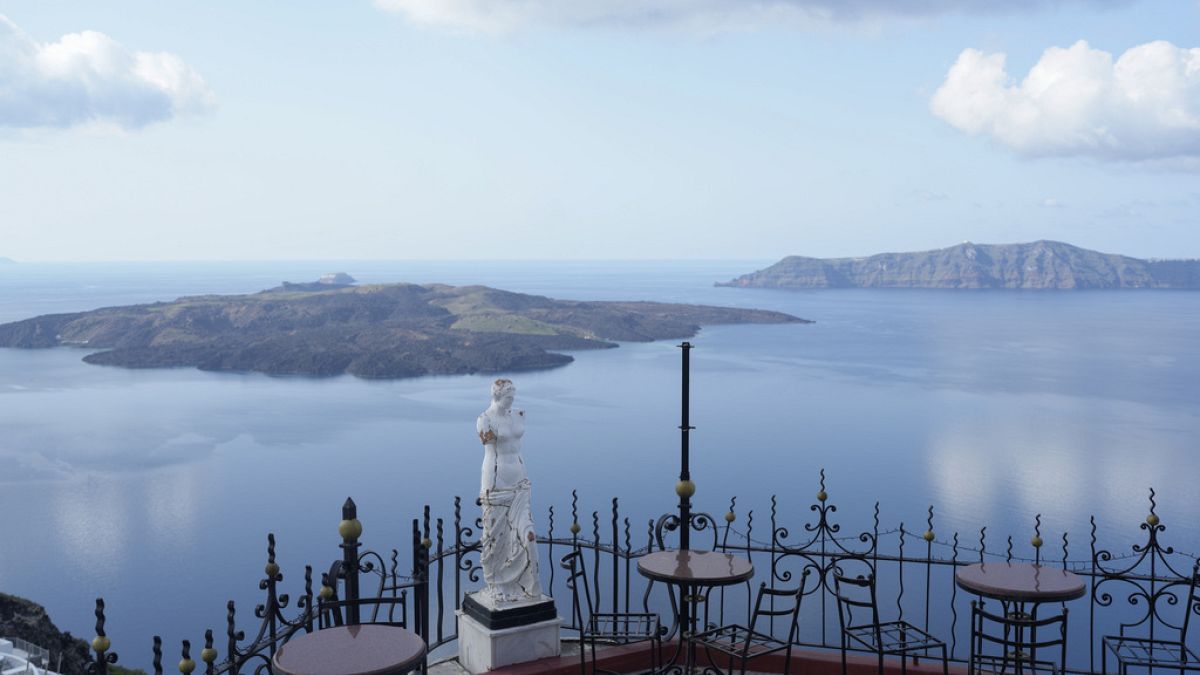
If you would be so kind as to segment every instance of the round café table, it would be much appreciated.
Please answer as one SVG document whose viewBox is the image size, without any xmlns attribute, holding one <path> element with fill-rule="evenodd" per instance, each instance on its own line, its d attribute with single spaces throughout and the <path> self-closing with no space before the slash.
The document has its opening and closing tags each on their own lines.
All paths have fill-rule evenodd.
<svg viewBox="0 0 1200 675">
<path fill-rule="evenodd" d="M 684 643 L 688 636 L 696 633 L 698 618 L 696 608 L 702 598 L 701 590 L 741 583 L 753 577 L 754 571 L 752 563 L 746 558 L 719 552 L 687 550 L 669 550 L 650 553 L 638 559 L 637 567 L 640 574 L 652 580 L 664 582 L 679 589 L 680 601 L 676 606 L 672 635 L 682 626 Z M 690 671 L 695 658 L 689 648 L 686 655 L 686 671 Z M 681 649 L 677 649 L 667 665 L 677 664 Z"/>
<path fill-rule="evenodd" d="M 985 562 L 957 568 L 955 572 L 955 582 L 960 588 L 983 597 L 1000 600 L 1005 617 L 1027 620 L 1036 620 L 1038 607 L 1041 603 L 1064 602 L 1081 597 L 1086 592 L 1086 584 L 1082 578 L 1068 570 L 1025 563 L 1001 562 Z M 1018 626 L 1015 637 L 1016 645 L 1024 644 L 1024 628 Z"/>
<path fill-rule="evenodd" d="M 987 562 L 960 567 L 955 570 L 955 581 L 959 587 L 974 594 L 1007 602 L 1024 603 L 1064 602 L 1081 597 L 1085 593 L 1086 585 L 1082 578 L 1068 570 L 1025 563 L 1001 562 Z"/>
<path fill-rule="evenodd" d="M 296 636 L 279 648 L 273 659 L 273 671 L 285 675 L 403 675 L 419 665 L 426 652 L 426 643 L 413 632 L 396 626 L 380 624 L 365 624 L 353 626 L 332 627 Z"/>
</svg>

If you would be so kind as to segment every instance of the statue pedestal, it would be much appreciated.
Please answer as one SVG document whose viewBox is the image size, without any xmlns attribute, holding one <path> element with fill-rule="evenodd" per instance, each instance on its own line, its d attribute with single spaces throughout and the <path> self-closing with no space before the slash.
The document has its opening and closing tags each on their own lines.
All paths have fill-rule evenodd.
<svg viewBox="0 0 1200 675">
<path fill-rule="evenodd" d="M 557 616 L 553 599 L 544 596 L 539 600 L 516 602 L 495 603 L 491 598 L 475 593 L 466 595 L 461 609 L 456 612 L 458 616 L 459 650 L 458 659 L 463 668 L 473 674 L 481 673 L 504 666 L 560 655 L 560 628 L 563 620 Z"/>
</svg>

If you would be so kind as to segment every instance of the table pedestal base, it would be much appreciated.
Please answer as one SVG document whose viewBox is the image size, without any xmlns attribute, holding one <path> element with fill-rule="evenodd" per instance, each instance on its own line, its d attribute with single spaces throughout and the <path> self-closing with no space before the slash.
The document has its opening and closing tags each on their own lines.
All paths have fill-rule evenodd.
<svg viewBox="0 0 1200 675">
<path fill-rule="evenodd" d="M 474 675 L 504 666 L 560 655 L 560 629 L 563 620 L 558 617 L 551 599 L 520 604 L 515 606 L 506 603 L 504 608 L 497 608 L 488 600 L 477 601 L 470 593 L 464 601 L 464 609 L 458 611 L 459 652 L 458 659 L 462 667 Z"/>
</svg>

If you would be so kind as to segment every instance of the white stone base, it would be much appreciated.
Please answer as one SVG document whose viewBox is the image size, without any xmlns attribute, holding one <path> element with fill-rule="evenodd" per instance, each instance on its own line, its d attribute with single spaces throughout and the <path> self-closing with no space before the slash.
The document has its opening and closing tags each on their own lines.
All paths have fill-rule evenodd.
<svg viewBox="0 0 1200 675">
<path fill-rule="evenodd" d="M 528 625 L 502 629 L 489 629 L 459 610 L 458 615 L 459 649 L 458 660 L 462 667 L 474 675 L 504 666 L 561 655 L 559 633 L 563 619 L 555 618 Z"/>
</svg>

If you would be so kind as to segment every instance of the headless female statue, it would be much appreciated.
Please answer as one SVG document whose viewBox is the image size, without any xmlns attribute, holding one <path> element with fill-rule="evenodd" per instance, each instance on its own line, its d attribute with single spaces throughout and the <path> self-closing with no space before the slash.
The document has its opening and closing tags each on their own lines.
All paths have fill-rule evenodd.
<svg viewBox="0 0 1200 675">
<path fill-rule="evenodd" d="M 498 379 L 492 385 L 492 403 L 477 419 L 477 431 L 485 452 L 482 468 L 480 497 L 482 505 L 481 562 L 487 587 L 486 591 L 496 603 L 541 599 L 536 540 L 531 513 L 530 484 L 520 452 L 524 430 L 524 411 L 511 408 L 517 391 L 510 380 Z"/>
</svg>

